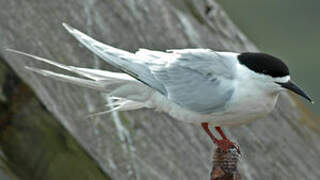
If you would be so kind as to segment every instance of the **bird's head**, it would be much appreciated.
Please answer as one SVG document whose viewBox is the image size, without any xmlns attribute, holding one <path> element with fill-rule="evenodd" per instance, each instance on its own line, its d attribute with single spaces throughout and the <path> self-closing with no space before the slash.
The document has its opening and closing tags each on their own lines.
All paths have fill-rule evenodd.
<svg viewBox="0 0 320 180">
<path fill-rule="evenodd" d="M 313 102 L 311 98 L 299 87 L 293 82 L 290 78 L 289 70 L 286 64 L 278 58 L 267 54 L 261 53 L 256 53 L 247 52 L 239 54 L 238 59 L 241 65 L 243 65 L 250 69 L 258 81 L 263 85 L 264 85 L 273 92 L 279 92 L 283 90 L 289 90 L 303 97 L 309 101 Z"/>
</svg>

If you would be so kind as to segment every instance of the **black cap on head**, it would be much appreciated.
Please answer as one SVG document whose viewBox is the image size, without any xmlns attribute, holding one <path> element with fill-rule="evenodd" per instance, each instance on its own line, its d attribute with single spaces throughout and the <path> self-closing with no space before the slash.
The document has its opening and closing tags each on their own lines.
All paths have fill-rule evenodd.
<svg viewBox="0 0 320 180">
<path fill-rule="evenodd" d="M 241 53 L 238 57 L 240 64 L 244 65 L 250 69 L 250 70 L 273 77 L 283 77 L 289 75 L 289 70 L 285 63 L 283 62 L 279 59 L 273 56 L 263 53 L 256 53 L 244 52 L 246 53 Z"/>
</svg>

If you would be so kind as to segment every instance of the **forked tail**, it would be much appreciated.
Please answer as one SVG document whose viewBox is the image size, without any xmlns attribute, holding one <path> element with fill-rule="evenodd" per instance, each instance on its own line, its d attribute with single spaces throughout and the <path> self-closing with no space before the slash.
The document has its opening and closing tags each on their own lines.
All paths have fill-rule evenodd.
<svg viewBox="0 0 320 180">
<path fill-rule="evenodd" d="M 8 51 L 22 55 L 27 56 L 39 61 L 47 63 L 60 68 L 77 74 L 83 77 L 72 76 L 58 73 L 47 70 L 30 67 L 26 66 L 26 69 L 50 78 L 93 89 L 106 93 L 114 102 L 109 111 L 103 112 L 104 113 L 115 111 L 123 111 L 139 109 L 145 107 L 146 107 L 146 103 L 150 98 L 153 92 L 153 90 L 139 81 L 124 73 L 113 72 L 101 70 L 94 69 L 82 68 L 71 66 L 67 66 L 50 60 L 26 53 L 10 49 Z"/>
</svg>

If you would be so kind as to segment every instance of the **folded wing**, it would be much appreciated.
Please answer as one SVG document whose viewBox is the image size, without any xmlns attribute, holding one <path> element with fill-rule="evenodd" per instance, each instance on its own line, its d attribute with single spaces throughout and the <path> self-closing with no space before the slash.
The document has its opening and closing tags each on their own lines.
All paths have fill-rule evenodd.
<svg viewBox="0 0 320 180">
<path fill-rule="evenodd" d="M 236 63 L 227 55 L 207 49 L 196 49 L 170 50 L 166 52 L 162 52 L 142 49 L 135 53 L 132 53 L 109 46 L 97 41 L 75 29 L 65 24 L 64 27 L 80 42 L 108 63 L 116 67 L 152 88 L 155 89 L 173 102 L 187 109 L 201 113 L 209 113 L 223 111 L 227 100 L 231 97 L 234 91 L 232 80 L 234 78 L 236 69 L 235 67 Z"/>
<path fill-rule="evenodd" d="M 167 92 L 167 97 L 174 102 L 190 110 L 205 114 L 210 113 L 223 111 L 227 101 L 230 99 L 234 91 L 234 87 L 232 81 L 235 75 L 235 62 L 223 55 L 213 51 L 205 49 L 189 49 L 185 50 L 178 50 L 170 51 L 175 55 L 171 56 L 174 58 L 169 62 L 165 68 L 158 66 L 152 66 L 152 72 L 157 79 L 163 84 Z"/>
</svg>

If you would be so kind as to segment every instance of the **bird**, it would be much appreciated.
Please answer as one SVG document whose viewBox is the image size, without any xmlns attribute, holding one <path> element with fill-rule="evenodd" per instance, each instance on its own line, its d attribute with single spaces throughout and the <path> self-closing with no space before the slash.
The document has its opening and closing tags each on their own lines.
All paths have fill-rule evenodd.
<svg viewBox="0 0 320 180">
<path fill-rule="evenodd" d="M 133 53 L 107 45 L 92 38 L 67 24 L 63 23 L 64 28 L 83 45 L 106 62 L 121 71 L 115 72 L 105 70 L 85 68 L 64 65 L 38 56 L 11 49 L 9 51 L 30 57 L 39 61 L 50 64 L 74 73 L 79 76 L 67 75 L 33 67 L 25 66 L 29 70 L 47 77 L 100 91 L 107 94 L 113 101 L 113 107 L 104 113 L 115 111 L 127 111 L 148 108 L 167 113 L 174 119 L 189 123 L 201 125 L 212 141 L 221 150 L 226 151 L 230 148 L 238 148 L 235 143 L 229 140 L 220 127 L 238 126 L 267 116 L 274 108 L 280 93 L 289 90 L 312 102 L 311 98 L 291 80 L 288 66 L 280 59 L 269 54 L 258 52 L 230 52 L 216 51 L 209 49 L 177 49 L 162 51 L 140 49 Z M 216 138 L 210 130 L 209 126 L 214 127 L 222 139 Z"/>
</svg>

